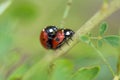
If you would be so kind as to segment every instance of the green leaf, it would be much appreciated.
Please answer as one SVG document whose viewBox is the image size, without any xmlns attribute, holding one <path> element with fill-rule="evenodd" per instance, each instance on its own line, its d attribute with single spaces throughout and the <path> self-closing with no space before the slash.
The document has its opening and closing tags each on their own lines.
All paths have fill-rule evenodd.
<svg viewBox="0 0 120 80">
<path fill-rule="evenodd" d="M 0 79 L 3 80 L 4 80 L 3 71 L 1 69 L 0 74 Z"/>
<path fill-rule="evenodd" d="M 107 36 L 103 38 L 107 43 L 114 47 L 119 46 L 120 44 L 120 36 L 112 35 L 108 36 Z"/>
<path fill-rule="evenodd" d="M 12 75 L 9 76 L 8 80 L 15 80 L 22 79 L 22 77 L 29 68 L 27 65 L 22 65 L 22 66 L 15 70 L 12 74 Z"/>
<path fill-rule="evenodd" d="M 69 78 L 72 73 L 73 69 L 73 65 L 70 61 L 66 60 L 59 60 L 55 62 L 55 65 L 51 79 L 52 80 L 69 80 Z"/>
<path fill-rule="evenodd" d="M 14 7 L 11 11 L 11 16 L 13 16 L 13 18 L 17 18 L 21 19 L 26 20 L 34 19 L 37 15 L 37 9 L 35 4 L 30 2 L 31 1 L 24 0 L 26 1 L 22 1 L 18 2 L 17 0 L 16 5 L 12 6 Z"/>
<path fill-rule="evenodd" d="M 5 17 L 3 18 L 1 18 L 0 21 L 0 59 L 4 58 L 2 57 L 4 56 L 10 51 L 7 51 L 11 49 L 10 48 L 12 44 L 13 37 L 11 35 L 12 33 L 11 28 L 13 25 L 12 21 L 9 21 L 11 20 Z M 5 19 L 4 20 L 4 18 L 5 18 Z"/>
<path fill-rule="evenodd" d="M 24 75 L 22 80 L 50 80 L 48 79 L 49 75 L 48 73 L 49 67 L 53 57 L 50 55 L 48 55 L 40 61 L 34 65 L 32 67 L 28 72 Z"/>
<path fill-rule="evenodd" d="M 1 34 L 0 32 L 0 58 L 4 56 L 6 52 L 7 55 L 6 51 L 7 52 L 8 51 L 12 44 L 12 37 L 8 35 L 4 34 Z"/>
<path fill-rule="evenodd" d="M 97 44 L 98 42 L 98 47 L 102 47 L 103 43 L 102 40 L 98 40 Z"/>
<path fill-rule="evenodd" d="M 99 32 L 101 36 L 102 35 L 106 32 L 107 28 L 107 23 L 102 23 L 100 26 Z"/>
<path fill-rule="evenodd" d="M 84 42 L 89 44 L 90 42 L 90 40 L 88 36 L 86 35 L 84 35 L 80 37 L 80 40 Z"/>
<path fill-rule="evenodd" d="M 95 78 L 99 71 L 99 67 L 95 66 L 97 67 L 93 67 L 83 68 L 80 69 L 73 75 L 71 80 L 93 80 Z"/>
</svg>

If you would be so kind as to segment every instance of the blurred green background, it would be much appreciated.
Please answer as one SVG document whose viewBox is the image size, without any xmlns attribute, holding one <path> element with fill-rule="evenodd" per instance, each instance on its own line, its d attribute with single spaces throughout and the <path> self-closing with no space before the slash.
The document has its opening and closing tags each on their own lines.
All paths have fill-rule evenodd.
<svg viewBox="0 0 120 80">
<path fill-rule="evenodd" d="M 47 54 L 55 52 L 53 51 L 44 49 L 41 45 L 39 39 L 40 31 L 46 26 L 50 25 L 54 25 L 59 26 L 63 16 L 64 11 L 66 7 L 67 0 L 0 0 L 0 11 L 5 8 L 3 7 L 2 7 L 6 1 L 10 4 L 8 6 L 0 15 L 0 80 L 3 80 L 14 74 L 14 75 L 11 80 L 18 80 L 24 72 L 28 71 L 30 67 L 31 67 L 44 57 Z M 101 69 L 96 79 L 94 80 L 112 80 L 112 76 L 110 72 L 99 56 L 96 53 L 90 46 L 84 43 L 81 42 L 75 46 L 69 51 L 67 55 L 63 56 L 62 58 L 68 59 L 74 63 L 76 69 L 80 67 L 94 65 L 100 65 Z M 79 29 L 81 25 L 82 25 L 96 13 L 101 7 L 103 1 L 101 0 L 73 0 L 73 1 L 70 12 L 65 22 L 65 23 L 64 27 L 73 29 L 75 31 Z M 116 71 L 116 67 L 117 59 L 118 49 L 115 48 L 105 43 L 103 47 L 101 48 L 100 49 L 108 60 L 114 71 Z M 108 22 L 109 28 L 105 35 L 114 34 L 118 34 L 119 31 L 120 11 L 118 11 L 104 21 Z M 98 34 L 98 28 L 100 27 L 96 27 L 92 32 L 93 36 Z M 20 71 L 19 72 L 17 75 L 16 71 Z"/>
</svg>

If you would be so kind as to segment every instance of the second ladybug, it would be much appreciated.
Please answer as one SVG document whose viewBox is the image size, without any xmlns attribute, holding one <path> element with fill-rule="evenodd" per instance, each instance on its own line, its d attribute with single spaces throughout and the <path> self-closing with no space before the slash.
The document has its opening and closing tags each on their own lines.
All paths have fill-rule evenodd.
<svg viewBox="0 0 120 80">
<path fill-rule="evenodd" d="M 69 39 L 71 39 L 74 34 L 74 32 L 70 29 L 61 29 L 57 31 L 56 35 L 52 40 L 52 49 L 56 49 L 60 47 L 65 43 L 67 43 Z"/>
</svg>

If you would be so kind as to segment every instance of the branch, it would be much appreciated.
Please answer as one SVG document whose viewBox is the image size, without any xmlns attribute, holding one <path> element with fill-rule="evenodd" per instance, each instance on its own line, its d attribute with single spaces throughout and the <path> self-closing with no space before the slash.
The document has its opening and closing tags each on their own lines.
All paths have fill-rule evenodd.
<svg viewBox="0 0 120 80">
<path fill-rule="evenodd" d="M 85 34 L 92 30 L 92 29 L 96 27 L 96 25 L 100 23 L 100 22 L 108 17 L 115 12 L 120 9 L 120 0 L 112 0 L 111 3 L 108 4 L 108 7 L 104 6 L 106 7 L 102 6 L 102 8 L 89 20 L 77 31 L 73 37 L 73 41 L 70 42 L 70 46 L 67 45 L 63 46 L 61 50 L 58 50 L 54 52 L 56 53 L 52 56 L 56 56 L 54 57 L 57 58 L 65 54 L 66 54 L 66 52 L 70 50 L 73 46 L 77 44 L 79 41 L 80 36 Z"/>
<path fill-rule="evenodd" d="M 65 21 L 68 15 L 72 4 L 72 0 L 68 0 L 66 8 L 64 12 L 62 20 L 61 19 L 60 27 L 63 27 Z"/>
</svg>

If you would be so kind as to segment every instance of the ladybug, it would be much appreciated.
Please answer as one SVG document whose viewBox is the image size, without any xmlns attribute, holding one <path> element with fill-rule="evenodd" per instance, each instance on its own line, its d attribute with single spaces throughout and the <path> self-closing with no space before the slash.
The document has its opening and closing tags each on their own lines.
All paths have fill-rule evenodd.
<svg viewBox="0 0 120 80">
<path fill-rule="evenodd" d="M 44 48 L 51 49 L 52 47 L 52 43 L 51 42 L 52 40 L 55 36 L 58 30 L 56 26 L 48 26 L 42 30 L 40 34 L 40 41 Z"/>
<path fill-rule="evenodd" d="M 63 45 L 65 42 L 66 44 L 68 40 L 71 39 L 74 34 L 74 33 L 75 32 L 70 29 L 59 29 L 55 26 L 48 26 L 42 30 L 40 36 L 40 41 L 44 48 L 49 49 L 57 49 Z"/>
<path fill-rule="evenodd" d="M 67 43 L 68 40 L 73 38 L 71 37 L 74 35 L 74 31 L 73 31 L 70 29 L 61 29 L 57 31 L 56 35 L 52 40 L 52 49 L 56 49 L 60 47 L 65 43 Z"/>
</svg>

